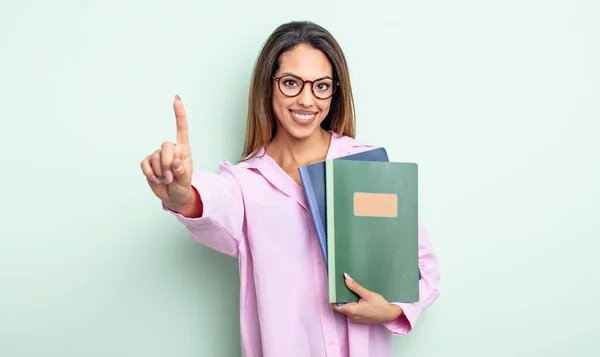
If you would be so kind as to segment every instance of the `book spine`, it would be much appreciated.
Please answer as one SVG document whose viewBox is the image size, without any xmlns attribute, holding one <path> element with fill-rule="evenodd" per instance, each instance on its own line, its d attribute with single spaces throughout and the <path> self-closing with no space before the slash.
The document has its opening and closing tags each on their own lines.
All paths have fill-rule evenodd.
<svg viewBox="0 0 600 357">
<path fill-rule="evenodd" d="M 320 218 L 322 213 L 319 210 L 311 180 L 306 167 L 299 167 L 299 174 L 303 185 L 303 189 L 305 196 L 316 232 L 321 251 L 326 265 L 328 260 L 327 258 L 326 235 Z"/>
<path fill-rule="evenodd" d="M 334 203 L 334 175 L 333 160 L 326 160 L 325 164 L 326 184 L 326 193 L 327 231 L 328 272 L 329 292 L 329 296 L 330 302 L 336 302 L 337 297 L 336 294 L 336 286 L 335 282 L 337 278 L 335 266 L 335 227 L 334 216 L 335 212 Z"/>
</svg>

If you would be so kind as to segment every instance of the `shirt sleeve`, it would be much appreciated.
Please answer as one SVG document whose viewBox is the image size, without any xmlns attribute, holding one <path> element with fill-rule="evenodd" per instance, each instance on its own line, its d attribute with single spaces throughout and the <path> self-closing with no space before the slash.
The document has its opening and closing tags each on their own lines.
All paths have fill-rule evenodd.
<svg viewBox="0 0 600 357">
<path fill-rule="evenodd" d="M 402 308 L 403 313 L 398 319 L 383 324 L 396 335 L 407 335 L 415 326 L 424 308 L 428 307 L 438 298 L 439 294 L 438 286 L 440 275 L 438 268 L 438 261 L 427 233 L 420 219 L 419 221 L 418 238 L 419 264 L 421 275 L 421 280 L 419 281 L 420 301 L 413 303 L 405 303 L 391 302 Z"/>
<path fill-rule="evenodd" d="M 199 171 L 194 173 L 192 177 L 192 186 L 198 192 L 203 204 L 203 216 L 198 218 L 189 218 L 170 210 L 163 205 L 163 209 L 173 214 L 187 229 L 195 241 L 216 251 L 237 258 L 239 251 L 239 243 L 243 238 L 244 216 L 244 206 L 241 188 L 235 174 L 233 165 L 224 159 L 220 164 L 218 173 Z"/>
</svg>

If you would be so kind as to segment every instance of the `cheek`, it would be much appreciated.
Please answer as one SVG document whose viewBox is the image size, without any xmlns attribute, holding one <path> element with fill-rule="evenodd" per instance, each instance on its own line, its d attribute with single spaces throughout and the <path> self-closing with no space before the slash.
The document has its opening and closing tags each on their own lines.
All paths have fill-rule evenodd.
<svg viewBox="0 0 600 357">
<path fill-rule="evenodd" d="M 271 105 L 273 110 L 276 117 L 279 117 L 282 109 L 282 105 L 280 100 L 274 96 L 271 102 Z"/>
<path fill-rule="evenodd" d="M 324 116 L 330 111 L 331 105 L 331 100 L 328 101 L 328 102 L 320 104 L 318 106 L 319 109 Z"/>
<path fill-rule="evenodd" d="M 278 116 L 284 115 L 284 113 L 289 109 L 287 109 L 291 104 L 291 100 L 288 98 L 284 97 L 280 95 L 276 95 L 278 96 L 273 96 L 272 102 L 272 106 L 275 113 Z"/>
</svg>

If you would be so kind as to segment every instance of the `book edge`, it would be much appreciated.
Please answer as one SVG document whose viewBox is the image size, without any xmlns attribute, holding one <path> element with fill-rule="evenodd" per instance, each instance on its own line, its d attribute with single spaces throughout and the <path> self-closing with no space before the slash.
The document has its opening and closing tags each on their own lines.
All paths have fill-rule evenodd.
<svg viewBox="0 0 600 357">
<path fill-rule="evenodd" d="M 335 262 L 335 243 L 334 206 L 334 202 L 333 198 L 334 192 L 333 176 L 334 178 L 333 165 L 333 160 L 325 160 L 326 186 L 326 196 L 327 210 L 326 214 L 327 224 L 327 241 L 328 263 L 329 302 L 335 302 L 336 298 L 335 279 L 336 281 Z"/>
</svg>

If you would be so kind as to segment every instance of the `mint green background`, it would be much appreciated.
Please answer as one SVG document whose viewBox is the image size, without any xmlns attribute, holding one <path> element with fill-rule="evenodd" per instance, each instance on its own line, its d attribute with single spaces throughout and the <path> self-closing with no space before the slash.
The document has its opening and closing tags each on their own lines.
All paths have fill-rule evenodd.
<svg viewBox="0 0 600 357">
<path fill-rule="evenodd" d="M 249 75 L 260 46 L 277 24 L 294 19 L 310 19 L 326 26 L 339 40 L 349 60 L 357 104 L 359 140 L 386 146 L 393 160 L 417 161 L 420 165 L 421 211 L 441 261 L 441 298 L 425 313 L 411 336 L 396 339 L 397 355 L 418 357 L 593 356 L 598 354 L 600 224 L 599 105 L 600 88 L 599 5 L 598 1 L 429 1 L 425 2 L 223 1 L 31 1 L 3 1 L 0 6 L 0 135 L 1 150 L 0 273 L 0 356 L 19 356 L 239 356 L 237 262 L 195 244 L 180 224 L 164 212 L 146 185 L 138 165 L 142 158 L 176 135 L 171 99 L 178 92 L 187 105 L 197 169 L 216 170 L 220 158 L 236 159 L 242 147 Z"/>
</svg>

